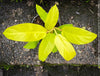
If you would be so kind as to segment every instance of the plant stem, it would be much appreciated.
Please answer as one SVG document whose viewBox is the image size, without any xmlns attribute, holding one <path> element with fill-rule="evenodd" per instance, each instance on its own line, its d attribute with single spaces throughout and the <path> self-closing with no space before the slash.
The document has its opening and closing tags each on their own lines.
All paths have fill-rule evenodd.
<svg viewBox="0 0 100 76">
<path fill-rule="evenodd" d="M 55 29 L 54 28 L 52 29 L 47 31 L 47 33 L 51 32 Z"/>
<path fill-rule="evenodd" d="M 54 30 L 54 31 L 57 36 L 57 33 L 55 29 Z"/>
<path fill-rule="evenodd" d="M 56 30 L 62 31 L 62 29 L 55 27 L 55 29 L 58 29 Z"/>
</svg>

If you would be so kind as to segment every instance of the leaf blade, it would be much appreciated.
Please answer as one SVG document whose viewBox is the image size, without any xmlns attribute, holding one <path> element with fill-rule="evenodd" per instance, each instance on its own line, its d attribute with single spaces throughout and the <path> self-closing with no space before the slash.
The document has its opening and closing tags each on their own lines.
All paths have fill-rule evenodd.
<svg viewBox="0 0 100 76">
<path fill-rule="evenodd" d="M 55 46 L 52 51 L 54 53 L 56 53 L 58 51 L 56 47 L 57 46 Z"/>
<path fill-rule="evenodd" d="M 28 42 L 28 43 L 24 45 L 24 48 L 28 49 L 32 49 L 36 48 L 36 47 L 39 42 L 40 41 L 34 41 L 32 42 Z"/>
<path fill-rule="evenodd" d="M 55 26 L 58 21 L 59 15 L 59 11 L 56 5 L 52 6 L 54 7 L 50 7 L 52 8 L 50 9 L 46 19 L 45 26 L 48 30 L 50 30 Z"/>
<path fill-rule="evenodd" d="M 66 37 L 61 36 L 63 35 L 58 34 L 57 36 L 56 34 L 55 40 L 55 44 L 59 52 L 64 59 L 68 61 L 75 57 L 76 53 L 73 47 L 65 38 Z"/>
<path fill-rule="evenodd" d="M 96 34 L 88 31 L 84 29 L 76 27 L 64 27 L 62 30 L 62 34 L 65 38 L 66 36 L 66 39 L 70 42 L 74 44 L 79 44 L 77 45 L 86 44 L 91 42 L 98 36 Z"/>
<path fill-rule="evenodd" d="M 24 23 L 16 25 L 15 25 L 7 28 L 3 33 L 5 36 L 6 37 L 11 40 L 18 41 L 30 42 L 31 41 L 37 41 L 45 37 L 46 36 L 46 32 L 47 30 L 42 26 L 37 24 L 29 23 Z"/>
<path fill-rule="evenodd" d="M 65 24 L 58 27 L 59 28 L 61 29 L 68 26 L 69 27 L 73 26 L 73 24 Z"/>
<path fill-rule="evenodd" d="M 39 56 L 39 60 L 44 61 L 45 61 L 48 56 L 52 51 L 55 45 L 54 42 L 55 34 L 50 33 L 49 32 L 46 36 L 41 42 L 39 46 L 39 50 L 38 54 Z"/>
<path fill-rule="evenodd" d="M 73 27 L 73 24 L 65 24 L 60 26 L 57 28 L 61 29 L 65 27 Z M 61 31 L 57 30 L 56 30 L 58 34 L 61 34 Z"/>
<path fill-rule="evenodd" d="M 43 21 L 45 23 L 47 15 L 47 12 L 40 6 L 36 4 L 36 10 L 38 14 Z"/>
</svg>

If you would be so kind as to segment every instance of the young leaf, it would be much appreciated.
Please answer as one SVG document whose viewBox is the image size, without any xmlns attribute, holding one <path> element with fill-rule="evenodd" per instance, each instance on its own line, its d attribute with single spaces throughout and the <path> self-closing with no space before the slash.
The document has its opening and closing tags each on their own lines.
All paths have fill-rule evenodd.
<svg viewBox="0 0 100 76">
<path fill-rule="evenodd" d="M 12 40 L 19 41 L 29 42 L 32 41 L 37 41 L 45 37 L 46 35 L 47 30 L 42 26 L 37 24 L 29 23 L 24 23 L 16 25 L 15 25 L 7 28 L 3 33 L 7 38 Z"/>
<path fill-rule="evenodd" d="M 34 41 L 32 42 L 28 42 L 25 46 L 24 44 L 24 48 L 28 49 L 32 49 L 36 48 L 36 47 L 39 42 L 40 41 Z"/>
<path fill-rule="evenodd" d="M 45 27 L 49 30 L 50 30 L 55 26 L 58 21 L 59 13 L 59 11 L 56 5 L 54 5 L 50 10 L 47 16 L 45 23 Z"/>
<path fill-rule="evenodd" d="M 54 42 L 55 34 L 50 33 L 49 32 L 46 36 L 41 42 L 39 46 L 39 53 L 38 51 L 39 55 L 38 53 L 39 57 L 39 60 L 44 61 L 45 61 L 48 56 L 52 51 L 55 45 Z"/>
<path fill-rule="evenodd" d="M 36 4 L 36 10 L 37 12 L 40 17 L 44 22 L 45 23 L 47 15 L 47 12 L 40 6 Z"/>
<path fill-rule="evenodd" d="M 66 36 L 66 39 L 70 42 L 74 44 L 78 44 L 78 45 L 82 44 L 86 44 L 91 42 L 98 36 L 96 34 L 88 31 L 84 29 L 76 27 L 64 27 L 62 30 L 62 34 L 65 38 Z"/>
<path fill-rule="evenodd" d="M 52 51 L 54 53 L 58 52 L 57 51 L 57 50 L 56 46 L 55 46 Z"/>
<path fill-rule="evenodd" d="M 73 47 L 65 38 L 65 36 L 64 38 L 61 34 L 57 34 L 59 35 L 56 35 L 55 40 L 55 44 L 59 52 L 64 59 L 68 61 L 75 57 L 76 53 Z"/>
</svg>

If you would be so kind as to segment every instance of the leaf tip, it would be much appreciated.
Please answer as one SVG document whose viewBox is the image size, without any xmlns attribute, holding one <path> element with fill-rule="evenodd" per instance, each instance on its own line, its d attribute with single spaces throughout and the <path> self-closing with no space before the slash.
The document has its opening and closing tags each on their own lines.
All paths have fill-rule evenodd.
<svg viewBox="0 0 100 76">
<path fill-rule="evenodd" d="M 5 35 L 5 31 L 1 34 Z"/>
<path fill-rule="evenodd" d="M 36 8 L 37 7 L 40 5 L 36 4 Z"/>
<path fill-rule="evenodd" d="M 95 38 L 97 38 L 97 34 L 95 34 Z"/>
<path fill-rule="evenodd" d="M 64 59 L 68 61 L 69 61 L 73 59 L 76 55 L 76 52 L 74 52 L 72 56 L 70 58 Z"/>
<path fill-rule="evenodd" d="M 94 41 L 97 37 L 97 34 L 94 33 L 94 37 L 93 39 Z"/>
<path fill-rule="evenodd" d="M 39 57 L 39 60 L 43 62 L 46 60 L 47 59 L 45 59 L 41 57 Z"/>
<path fill-rule="evenodd" d="M 5 36 L 6 36 L 6 28 L 2 34 Z"/>
<path fill-rule="evenodd" d="M 36 10 L 39 9 L 40 6 L 37 4 L 36 5 Z"/>
</svg>

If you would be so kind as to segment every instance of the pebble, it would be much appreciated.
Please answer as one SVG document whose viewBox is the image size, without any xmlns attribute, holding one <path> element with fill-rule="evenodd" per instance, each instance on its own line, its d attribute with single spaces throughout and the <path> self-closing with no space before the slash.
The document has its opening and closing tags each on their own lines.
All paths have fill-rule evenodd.
<svg viewBox="0 0 100 76">
<path fill-rule="evenodd" d="M 18 20 L 15 20 L 16 23 Z"/>
<path fill-rule="evenodd" d="M 76 14 L 80 15 L 81 14 L 77 11 L 76 10 Z"/>
</svg>

